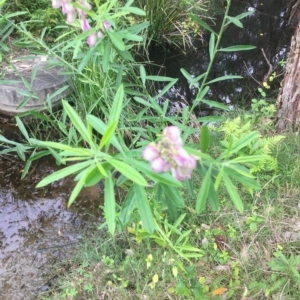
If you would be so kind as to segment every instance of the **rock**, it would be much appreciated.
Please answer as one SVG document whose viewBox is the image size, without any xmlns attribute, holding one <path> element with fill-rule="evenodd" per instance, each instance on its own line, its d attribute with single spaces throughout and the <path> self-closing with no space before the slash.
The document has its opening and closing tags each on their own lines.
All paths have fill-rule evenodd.
<svg viewBox="0 0 300 300">
<path fill-rule="evenodd" d="M 4 75 L 0 81 L 0 113 L 7 115 L 14 115 L 18 113 L 30 110 L 42 110 L 46 109 L 46 103 L 48 97 L 50 99 L 52 107 L 59 105 L 62 98 L 70 94 L 71 89 L 68 83 L 68 79 L 66 75 L 62 75 L 65 70 L 59 63 L 57 60 L 47 58 L 47 56 L 27 56 L 23 58 L 14 59 L 11 63 L 15 66 L 3 70 Z M 50 96 L 52 95 L 63 87 L 66 88 L 53 97 Z"/>
</svg>

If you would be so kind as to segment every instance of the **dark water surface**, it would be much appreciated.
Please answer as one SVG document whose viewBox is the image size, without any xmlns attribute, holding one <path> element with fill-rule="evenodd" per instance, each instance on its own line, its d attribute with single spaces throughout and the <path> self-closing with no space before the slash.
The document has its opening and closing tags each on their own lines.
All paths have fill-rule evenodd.
<svg viewBox="0 0 300 300">
<path fill-rule="evenodd" d="M 291 6 L 286 5 L 293 1 L 281 0 L 260 0 L 244 1 L 234 0 L 232 4 L 229 15 L 234 16 L 255 8 L 253 15 L 247 17 L 242 20 L 243 28 L 239 28 L 232 24 L 227 27 L 223 35 L 220 48 L 236 45 L 251 45 L 256 46 L 255 50 L 235 52 L 219 52 L 216 57 L 213 67 L 211 71 L 209 80 L 226 75 L 241 75 L 245 79 L 240 79 L 225 81 L 210 85 L 210 90 L 207 94 L 206 99 L 237 105 L 243 101 L 242 105 L 250 103 L 252 98 L 259 95 L 257 89 L 270 68 L 269 63 L 277 74 L 282 72 L 283 68 L 279 66 L 279 62 L 286 59 L 288 55 L 290 42 L 294 31 L 294 22 L 288 24 Z M 209 63 L 209 56 L 207 43 L 211 34 L 207 34 L 204 38 L 206 42 L 198 47 L 196 51 L 189 52 L 185 55 L 181 55 L 168 52 L 167 55 L 155 49 L 151 52 L 151 59 L 162 68 L 159 74 L 179 79 L 177 83 L 165 97 L 178 103 L 191 104 L 195 97 L 197 92 L 196 88 L 189 88 L 189 84 L 180 72 L 180 68 L 184 68 L 195 77 L 205 72 Z M 267 95 L 276 99 L 277 92 L 282 76 L 279 76 L 271 86 L 271 90 L 267 92 Z M 212 28 L 217 32 L 222 20 L 222 14 L 216 20 L 216 25 L 211 24 Z M 264 50 L 266 58 L 263 56 L 262 49 Z M 254 80 L 255 78 L 259 83 Z"/>
<path fill-rule="evenodd" d="M 43 159 L 34 164 L 27 177 L 21 181 L 20 177 L 24 164 L 13 156 L 0 156 L 0 300 L 35 299 L 38 292 L 48 288 L 47 276 L 44 276 L 54 263 L 58 263 L 68 256 L 81 238 L 80 233 L 90 227 L 96 221 L 100 222 L 99 213 L 99 206 L 102 202 L 102 192 L 98 185 L 92 188 L 84 189 L 73 206 L 69 210 L 66 204 L 74 183 L 72 178 L 61 180 L 41 189 L 35 189 L 36 184 L 43 178 L 58 169 L 53 159 Z"/>
</svg>

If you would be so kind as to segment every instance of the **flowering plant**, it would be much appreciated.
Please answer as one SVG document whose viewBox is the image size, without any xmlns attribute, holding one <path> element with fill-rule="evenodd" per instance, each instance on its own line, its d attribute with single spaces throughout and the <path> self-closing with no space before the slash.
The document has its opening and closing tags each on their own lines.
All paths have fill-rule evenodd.
<svg viewBox="0 0 300 300">
<path fill-rule="evenodd" d="M 173 176 L 180 181 L 191 178 L 191 175 L 196 166 L 196 158 L 188 154 L 186 150 L 182 146 L 182 140 L 180 136 L 180 129 L 175 126 L 170 126 L 165 128 L 162 135 L 162 139 L 157 143 L 152 143 L 145 147 L 145 149 L 143 152 L 143 158 L 148 161 L 150 161 L 152 170 L 159 173 L 171 171 Z"/>
<path fill-rule="evenodd" d="M 83 32 L 87 31 L 91 29 L 88 19 L 86 18 L 87 12 L 92 9 L 91 5 L 85 0 L 77 0 L 76 2 L 72 2 L 69 0 L 52 0 L 52 8 L 62 8 L 62 13 L 66 15 L 66 22 L 69 24 L 73 24 L 79 16 L 80 20 L 81 28 Z M 103 21 L 103 26 L 98 32 L 94 32 L 89 35 L 87 39 L 87 44 L 90 46 L 94 46 L 96 43 L 98 38 L 103 38 L 105 31 L 110 29 L 111 25 L 109 21 Z"/>
</svg>

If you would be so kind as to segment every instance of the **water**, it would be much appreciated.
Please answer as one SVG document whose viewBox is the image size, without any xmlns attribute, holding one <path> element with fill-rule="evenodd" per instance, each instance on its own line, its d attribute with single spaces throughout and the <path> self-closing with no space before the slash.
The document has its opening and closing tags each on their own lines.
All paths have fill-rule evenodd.
<svg viewBox="0 0 300 300">
<path fill-rule="evenodd" d="M 256 46 L 256 50 L 235 52 L 219 52 L 216 57 L 213 67 L 210 74 L 209 80 L 226 75 L 240 75 L 244 77 L 243 79 L 224 81 L 210 85 L 210 89 L 206 97 L 206 99 L 237 105 L 242 101 L 244 106 L 250 103 L 252 98 L 259 96 L 257 89 L 264 79 L 270 70 L 279 74 L 283 74 L 283 69 L 279 64 L 280 61 L 284 61 L 287 57 L 290 43 L 294 30 L 293 24 L 288 24 L 289 14 L 290 10 L 285 0 L 265 0 L 257 1 L 253 0 L 248 3 L 243 1 L 233 1 L 229 15 L 234 16 L 248 11 L 250 7 L 255 7 L 255 13 L 240 21 L 244 24 L 242 29 L 232 24 L 227 27 L 222 38 L 220 48 L 236 45 L 251 45 Z M 160 66 L 160 74 L 167 77 L 179 78 L 178 82 L 165 96 L 173 101 L 185 105 L 191 104 L 195 98 L 197 92 L 197 88 L 190 88 L 188 82 L 180 72 L 180 68 L 185 68 L 194 78 L 205 72 L 209 63 L 208 42 L 211 35 L 208 34 L 204 36 L 204 44 L 199 45 L 195 51 L 191 51 L 184 55 L 169 52 L 166 54 L 157 50 L 151 52 L 151 59 Z M 271 85 L 271 90 L 267 92 L 268 97 L 276 99 L 278 87 L 283 76 L 278 76 Z M 221 14 L 216 20 L 216 25 L 211 25 L 217 33 L 222 19 Z M 266 57 L 263 56 L 262 48 Z M 272 65 L 271 70 L 269 63 Z"/>
<path fill-rule="evenodd" d="M 67 200 L 74 185 L 73 178 L 68 178 L 55 182 L 51 185 L 41 189 L 35 189 L 36 183 L 59 168 L 52 159 L 43 159 L 35 163 L 26 178 L 21 181 L 20 176 L 24 164 L 13 156 L 0 157 L 0 281 L 0 300 L 34 299 L 38 293 L 49 287 L 47 275 L 54 263 L 58 263 L 71 254 L 74 247 L 81 238 L 81 233 L 95 222 L 101 223 L 99 205 L 103 204 L 103 195 L 99 185 L 83 190 L 74 204 L 71 208 L 67 208 Z"/>
</svg>

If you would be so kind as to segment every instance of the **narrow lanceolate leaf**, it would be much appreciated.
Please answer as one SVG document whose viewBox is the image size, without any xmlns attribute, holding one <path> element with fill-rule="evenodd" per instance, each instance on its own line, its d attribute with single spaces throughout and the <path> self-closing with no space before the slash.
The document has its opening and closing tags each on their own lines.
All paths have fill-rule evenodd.
<svg viewBox="0 0 300 300">
<path fill-rule="evenodd" d="M 65 110 L 72 123 L 80 134 L 83 139 L 91 146 L 93 144 L 92 139 L 88 131 L 88 130 L 82 121 L 80 117 L 76 112 L 66 101 L 62 101 L 64 110 Z"/>
<path fill-rule="evenodd" d="M 29 140 L 29 136 L 25 127 L 23 123 L 19 117 L 16 117 L 16 121 L 19 128 L 22 133 L 26 139 L 28 142 Z"/>
<path fill-rule="evenodd" d="M 214 59 L 215 43 L 215 34 L 213 33 L 211 33 L 211 35 L 209 43 L 209 53 L 210 59 L 212 62 L 213 57 Z"/>
<path fill-rule="evenodd" d="M 134 191 L 134 186 L 133 184 L 127 193 L 126 196 L 122 205 L 121 213 L 119 218 L 122 225 L 123 226 L 124 226 L 130 221 L 131 215 L 132 212 L 136 204 L 136 199 Z"/>
<path fill-rule="evenodd" d="M 190 82 L 194 79 L 192 75 L 191 75 L 183 68 L 180 69 L 181 72 L 188 81 Z"/>
<path fill-rule="evenodd" d="M 55 142 L 45 141 L 41 141 L 34 139 L 30 138 L 29 141 L 31 144 L 49 148 L 52 148 L 64 151 L 66 151 L 71 154 L 68 155 L 85 156 L 92 156 L 93 154 L 90 149 L 80 148 L 75 148 L 61 143 Z"/>
<path fill-rule="evenodd" d="M 114 98 L 113 104 L 110 113 L 109 121 L 108 125 L 110 125 L 115 122 L 118 122 L 122 109 L 124 93 L 124 89 L 123 84 L 121 84 L 118 89 L 116 94 Z"/>
<path fill-rule="evenodd" d="M 84 186 L 85 184 L 86 179 L 89 174 L 89 173 L 93 168 L 93 166 L 92 165 L 87 168 L 87 169 L 83 171 L 79 180 L 73 189 L 69 199 L 68 202 L 68 207 L 74 202 L 77 197 Z"/>
<path fill-rule="evenodd" d="M 36 187 L 39 188 L 49 184 L 60 179 L 76 173 L 92 164 L 95 161 L 91 160 L 89 160 L 79 163 L 77 163 L 74 165 L 69 166 L 58 171 L 54 173 L 53 173 L 42 180 L 40 181 Z"/>
<path fill-rule="evenodd" d="M 224 75 L 226 76 L 222 76 L 214 79 L 206 83 L 206 85 L 216 82 L 227 80 L 236 79 L 241 79 L 244 77 L 237 75 Z"/>
<path fill-rule="evenodd" d="M 211 100 L 206 100 L 202 99 L 201 102 L 206 104 L 214 108 L 221 109 L 221 110 L 230 111 L 230 108 L 226 105 L 222 103 Z"/>
<path fill-rule="evenodd" d="M 109 146 L 110 142 L 111 139 L 114 133 L 118 122 L 116 120 L 115 122 L 111 123 L 106 130 L 102 138 L 99 146 L 99 150 L 100 150 L 104 147 L 102 146 Z"/>
<path fill-rule="evenodd" d="M 211 179 L 211 166 L 206 173 L 202 182 L 202 184 L 200 190 L 199 190 L 196 202 L 196 211 L 197 213 L 201 213 L 204 210 L 208 195 L 210 189 Z"/>
<path fill-rule="evenodd" d="M 225 24 L 228 25 L 231 23 L 235 24 L 237 27 L 242 28 L 243 28 L 243 24 L 239 21 L 240 20 L 234 17 L 227 16 L 228 22 Z"/>
<path fill-rule="evenodd" d="M 141 174 L 129 165 L 128 164 L 118 160 L 112 158 L 108 158 L 107 160 L 115 169 L 121 173 L 126 177 L 139 185 L 146 186 L 148 185 L 147 181 L 145 180 Z"/>
<path fill-rule="evenodd" d="M 115 47 L 121 51 L 125 51 L 126 49 L 124 42 L 123 43 L 122 39 L 119 34 L 112 31 L 107 31 L 107 33 L 112 43 Z"/>
<path fill-rule="evenodd" d="M 104 210 L 106 221 L 108 228 L 109 232 L 113 235 L 115 231 L 115 227 L 116 223 L 115 224 L 116 210 L 114 188 L 114 184 L 112 179 L 112 175 L 109 171 L 108 175 L 105 180 L 104 206 Z"/>
<path fill-rule="evenodd" d="M 191 15 L 191 19 L 195 21 L 202 27 L 206 29 L 212 33 L 216 34 L 214 30 L 206 23 L 198 17 L 194 15 Z"/>
<path fill-rule="evenodd" d="M 208 126 L 204 125 L 201 127 L 200 142 L 200 148 L 203 153 L 207 153 L 206 152 L 209 146 L 210 142 L 210 135 L 209 131 Z"/>
<path fill-rule="evenodd" d="M 232 201 L 237 209 L 241 212 L 243 212 L 244 208 L 243 203 L 238 192 L 237 193 L 237 189 L 225 172 L 223 174 L 223 180 L 225 184 L 227 191 Z"/>
<path fill-rule="evenodd" d="M 180 208 L 184 207 L 184 200 L 179 191 L 177 188 L 168 186 L 169 185 L 161 184 L 162 187 L 164 191 L 166 196 L 172 201 L 174 205 Z"/>
<path fill-rule="evenodd" d="M 136 184 L 135 183 L 134 188 L 136 201 L 143 225 L 143 226 L 149 233 L 153 233 L 154 231 L 155 226 L 152 213 L 147 197 L 147 195 L 144 188 L 143 187 Z"/>
<path fill-rule="evenodd" d="M 256 48 L 255 46 L 249 45 L 234 45 L 236 46 L 225 47 L 227 48 L 222 48 L 217 51 L 221 52 L 230 52 L 239 51 L 252 50 Z"/>
</svg>

